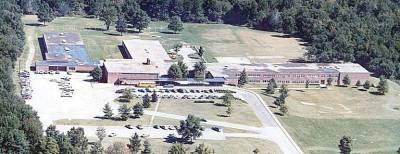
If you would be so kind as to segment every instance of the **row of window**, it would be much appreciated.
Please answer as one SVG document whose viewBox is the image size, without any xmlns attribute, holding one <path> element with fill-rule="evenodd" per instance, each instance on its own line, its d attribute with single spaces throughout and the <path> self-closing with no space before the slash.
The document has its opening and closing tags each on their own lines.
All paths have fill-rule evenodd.
<svg viewBox="0 0 400 154">
<path fill-rule="evenodd" d="M 248 77 L 260 77 L 277 78 L 285 78 L 296 77 L 298 78 L 303 77 L 303 78 L 307 77 L 311 78 L 324 77 L 338 77 L 338 75 L 336 74 L 326 74 L 328 75 L 322 74 L 247 74 Z M 241 74 L 236 74 L 236 77 L 239 77 L 240 75 Z"/>
<path fill-rule="evenodd" d="M 304 83 L 305 85 L 306 81 L 295 81 L 281 80 L 277 80 L 279 81 L 275 81 L 280 84 L 286 83 L 284 84 L 293 83 L 298 84 L 300 83 Z M 266 83 L 269 81 L 267 80 L 249 80 L 250 83 Z M 309 80 L 309 83 L 313 84 L 313 83 L 317 84 L 321 82 L 317 80 Z"/>
</svg>

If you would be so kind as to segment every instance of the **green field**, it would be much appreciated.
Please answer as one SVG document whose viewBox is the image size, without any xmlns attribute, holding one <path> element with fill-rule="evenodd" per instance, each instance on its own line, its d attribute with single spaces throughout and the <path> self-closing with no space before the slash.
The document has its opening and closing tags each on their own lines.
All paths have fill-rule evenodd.
<svg viewBox="0 0 400 154">
<path fill-rule="evenodd" d="M 365 91 L 360 91 L 355 88 L 335 87 L 331 87 L 327 89 L 315 90 L 290 90 L 286 103 L 289 109 L 289 114 L 286 116 L 277 116 L 287 130 L 303 150 L 306 153 L 313 153 L 317 154 L 326 153 L 338 153 L 337 145 L 340 138 L 344 135 L 353 137 L 353 153 L 394 153 L 400 146 L 400 111 L 397 109 L 400 105 L 400 86 L 394 83 L 390 82 L 390 92 L 384 96 L 378 95 L 374 95 Z M 273 106 L 274 98 L 263 94 L 263 90 L 254 90 L 260 93 L 268 105 Z M 280 112 L 275 108 L 271 107 L 272 112 Z M 372 80 L 377 83 L 377 78 Z M 375 91 L 374 88 L 369 91 Z"/>
<path fill-rule="evenodd" d="M 260 154 L 278 154 L 282 153 L 278 145 L 270 141 L 266 140 L 247 138 L 229 138 L 226 140 L 221 141 L 203 140 L 196 140 L 196 143 L 192 144 L 185 144 L 184 147 L 190 152 L 194 151 L 194 148 L 199 144 L 203 143 L 214 150 L 216 154 L 251 154 L 253 150 L 257 148 L 260 150 Z M 149 139 L 153 152 L 157 154 L 161 154 L 168 153 L 169 148 L 173 144 L 165 142 L 163 139 Z M 128 143 L 128 139 L 124 138 L 112 138 L 106 137 L 102 144 L 106 147 L 113 143 L 113 142 L 117 142 Z M 95 141 L 98 139 L 90 139 Z"/>
<path fill-rule="evenodd" d="M 247 57 L 253 62 L 284 62 L 290 59 L 294 59 L 302 56 L 304 52 L 303 46 L 301 44 L 296 38 L 281 38 L 283 34 L 279 33 L 260 31 L 254 30 L 244 27 L 233 26 L 224 24 L 207 24 L 185 23 L 184 26 L 184 30 L 178 34 L 170 34 L 167 28 L 168 23 L 162 22 L 154 22 L 150 24 L 150 28 L 145 30 L 141 37 L 147 39 L 159 39 L 166 49 L 171 49 L 173 44 L 181 42 L 189 43 L 190 45 L 203 46 L 206 50 L 205 59 L 209 62 L 214 62 L 216 61 L 215 57 Z"/>
<path fill-rule="evenodd" d="M 161 112 L 174 114 L 181 115 L 186 115 L 191 114 L 210 120 L 220 121 L 234 123 L 247 125 L 254 126 L 262 126 L 262 125 L 248 104 L 244 102 L 237 100 L 232 101 L 233 112 L 230 117 L 225 117 L 220 115 L 226 115 L 225 111 L 227 107 L 223 106 L 217 106 L 213 104 L 209 103 L 196 103 L 192 100 L 183 100 L 179 99 L 175 100 L 167 99 L 162 99 L 158 111 Z M 217 100 L 215 101 L 221 103 L 221 100 Z"/>
<path fill-rule="evenodd" d="M 96 19 L 87 18 L 81 17 L 59 17 L 50 23 L 46 23 L 47 26 L 39 26 L 37 20 L 36 16 L 32 16 L 24 16 L 22 20 L 25 25 L 26 36 L 32 36 L 35 43 L 35 60 L 39 60 L 42 59 L 39 46 L 37 39 L 42 36 L 46 32 L 76 32 L 80 34 L 88 50 L 90 56 L 95 59 L 118 58 L 123 58 L 117 46 L 122 43 L 120 42 L 125 39 L 132 39 L 134 34 L 127 34 L 123 36 L 119 36 L 119 33 L 115 31 L 115 28 L 113 27 L 108 31 L 103 31 L 105 28 L 104 23 Z M 27 31 L 27 29 L 31 29 L 31 31 Z"/>
</svg>

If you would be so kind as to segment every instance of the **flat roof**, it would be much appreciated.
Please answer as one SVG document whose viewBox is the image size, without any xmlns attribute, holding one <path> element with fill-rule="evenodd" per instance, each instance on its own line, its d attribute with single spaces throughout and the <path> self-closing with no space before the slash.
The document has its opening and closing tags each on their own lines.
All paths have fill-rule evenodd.
<svg viewBox="0 0 400 154">
<path fill-rule="evenodd" d="M 206 63 L 207 71 L 209 71 L 215 76 L 227 76 L 227 72 L 234 71 L 238 72 L 244 69 L 248 71 L 255 72 L 265 72 L 288 73 L 333 73 L 337 72 L 346 73 L 370 73 L 360 65 L 355 63 L 289 63 L 275 64 L 271 63 L 257 64 L 247 64 L 225 63 Z"/>
<path fill-rule="evenodd" d="M 169 56 L 161 44 L 158 40 L 147 40 L 134 39 L 130 40 L 123 40 L 123 43 L 128 51 L 132 58 L 132 59 L 136 59 L 136 60 L 145 62 L 149 57 L 150 61 L 163 62 L 170 62 L 171 60 Z"/>
<path fill-rule="evenodd" d="M 104 66 L 109 73 L 130 73 L 134 74 L 135 73 L 143 73 L 164 75 L 167 74 L 169 68 L 172 64 L 173 63 L 165 62 L 161 63 L 155 62 L 151 62 L 149 66 L 142 63 L 145 61 L 140 61 L 133 59 L 106 59 L 104 62 Z"/>
<path fill-rule="evenodd" d="M 44 33 L 43 35 L 44 41 L 46 48 L 45 55 L 45 59 L 48 61 L 67 61 L 74 62 L 80 65 L 81 65 L 85 64 L 92 65 L 98 64 L 98 61 L 96 61 L 92 60 L 88 54 L 85 46 L 79 34 L 78 33 L 60 32 L 50 32 L 48 33 Z"/>
</svg>

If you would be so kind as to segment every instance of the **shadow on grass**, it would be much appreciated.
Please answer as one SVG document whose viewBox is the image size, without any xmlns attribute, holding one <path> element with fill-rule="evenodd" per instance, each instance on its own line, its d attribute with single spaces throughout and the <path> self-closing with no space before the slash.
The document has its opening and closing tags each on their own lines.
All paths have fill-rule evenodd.
<svg viewBox="0 0 400 154">
<path fill-rule="evenodd" d="M 377 91 L 369 91 L 370 94 L 375 95 L 385 95 Z"/>
<path fill-rule="evenodd" d="M 24 25 L 28 26 L 32 26 L 39 27 L 43 26 L 43 24 L 39 23 L 28 23 Z"/>
<path fill-rule="evenodd" d="M 107 120 L 120 121 L 127 121 L 119 117 L 113 117 L 109 118 L 102 116 L 95 116 L 94 118 L 103 120 Z"/>
<path fill-rule="evenodd" d="M 107 32 L 105 33 L 104 34 L 112 36 L 124 36 L 119 33 L 118 34 L 114 33 Z"/>
<path fill-rule="evenodd" d="M 87 30 L 101 31 L 106 31 L 106 29 L 102 28 L 84 28 Z"/>
<path fill-rule="evenodd" d="M 168 34 L 178 34 L 180 33 L 176 33 L 168 31 L 162 31 L 159 33 Z"/>
<path fill-rule="evenodd" d="M 283 114 L 278 112 L 274 112 L 275 115 L 284 116 Z"/>
<path fill-rule="evenodd" d="M 363 89 L 357 89 L 360 91 L 367 91 L 369 90 Z"/>
<path fill-rule="evenodd" d="M 273 108 L 277 108 L 277 107 L 272 105 L 268 105 L 268 107 Z"/>
<path fill-rule="evenodd" d="M 164 142 L 167 143 L 176 143 L 187 144 L 191 144 L 195 143 L 195 142 L 188 140 L 187 140 L 180 138 L 176 137 L 173 135 L 168 135 L 168 136 L 164 138 Z"/>
</svg>

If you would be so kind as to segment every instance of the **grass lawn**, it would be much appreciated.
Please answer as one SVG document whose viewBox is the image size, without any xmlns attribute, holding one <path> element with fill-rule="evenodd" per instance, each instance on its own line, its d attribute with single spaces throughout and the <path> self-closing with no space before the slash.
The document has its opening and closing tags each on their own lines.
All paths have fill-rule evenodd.
<svg viewBox="0 0 400 154">
<path fill-rule="evenodd" d="M 125 39 L 132 39 L 133 35 L 132 33 L 119 36 L 119 33 L 114 30 L 116 29 L 112 26 L 109 31 L 105 31 L 105 26 L 103 22 L 99 20 L 81 17 L 57 17 L 54 21 L 45 24 L 48 26 L 38 26 L 37 17 L 32 15 L 24 16 L 22 20 L 26 27 L 34 29 L 33 31 L 25 34 L 30 35 L 34 38 L 36 51 L 34 60 L 40 60 L 42 59 L 39 46 L 37 39 L 42 36 L 46 32 L 76 32 L 80 34 L 87 48 L 89 55 L 94 59 L 117 58 L 123 58 L 117 46 L 122 43 L 120 42 Z"/>
<path fill-rule="evenodd" d="M 246 57 L 255 62 L 284 62 L 291 59 L 302 57 L 304 50 L 301 42 L 295 38 L 283 38 L 283 34 L 271 32 L 253 30 L 245 27 L 241 27 L 222 24 L 207 24 L 185 23 L 184 26 L 184 30 L 178 34 L 170 34 L 167 28 L 168 23 L 162 22 L 152 22 L 149 29 L 145 29 L 145 33 L 141 34 L 141 37 L 145 39 L 160 39 L 165 49 L 171 49 L 174 44 L 180 42 L 185 42 L 193 45 L 202 46 L 206 49 L 205 58 L 208 62 L 214 62 L 216 61 L 215 57 Z"/>
<path fill-rule="evenodd" d="M 141 125 L 145 126 L 149 124 L 151 116 L 145 115 L 144 115 L 140 118 L 134 119 L 130 118 L 126 121 L 113 120 L 105 119 L 61 119 L 54 121 L 54 124 L 57 125 L 74 125 L 93 126 L 124 126 L 129 124 L 132 125 Z"/>
<path fill-rule="evenodd" d="M 216 154 L 239 154 L 252 153 L 253 150 L 257 148 L 260 150 L 260 154 L 278 154 L 282 153 L 277 145 L 271 141 L 258 139 L 246 138 L 229 138 L 226 140 L 221 141 L 203 140 L 197 140 L 193 145 L 185 144 L 184 146 L 188 152 L 192 152 L 197 145 L 203 143 L 214 150 Z M 152 149 L 154 153 L 168 153 L 168 150 L 173 144 L 165 142 L 163 139 L 149 139 Z M 106 138 L 103 142 L 103 146 L 107 147 L 114 142 L 120 142 L 128 144 L 129 140 L 125 138 Z"/>
<path fill-rule="evenodd" d="M 225 114 L 227 107 L 223 106 L 217 106 L 213 104 L 207 103 L 196 103 L 192 100 L 170 99 L 162 99 L 158 111 L 162 112 L 187 116 L 186 115 L 192 114 L 196 116 L 210 120 L 222 121 L 247 125 L 254 126 L 262 126 L 262 125 L 247 103 L 237 100 L 232 101 L 233 112 L 230 117 L 226 117 L 220 116 Z M 216 100 L 217 102 L 221 102 L 221 100 Z"/>
<path fill-rule="evenodd" d="M 289 109 L 289 115 L 283 117 L 277 116 L 287 130 L 304 151 L 306 153 L 338 153 L 337 145 L 340 138 L 344 135 L 353 137 L 353 149 L 354 153 L 394 153 L 399 148 L 400 138 L 400 111 L 395 109 L 400 106 L 400 86 L 390 81 L 390 89 L 389 93 L 383 96 L 379 95 L 374 95 L 365 91 L 360 91 L 355 88 L 332 87 L 327 89 L 315 90 L 305 90 L 301 91 L 295 90 L 289 90 L 289 96 L 286 103 Z M 261 95 L 268 105 L 273 106 L 274 98 L 263 94 L 262 90 L 254 90 Z M 272 112 L 279 112 L 276 108 L 271 107 Z M 372 80 L 377 83 L 377 78 Z M 374 91 L 375 89 L 369 90 Z"/>
</svg>

